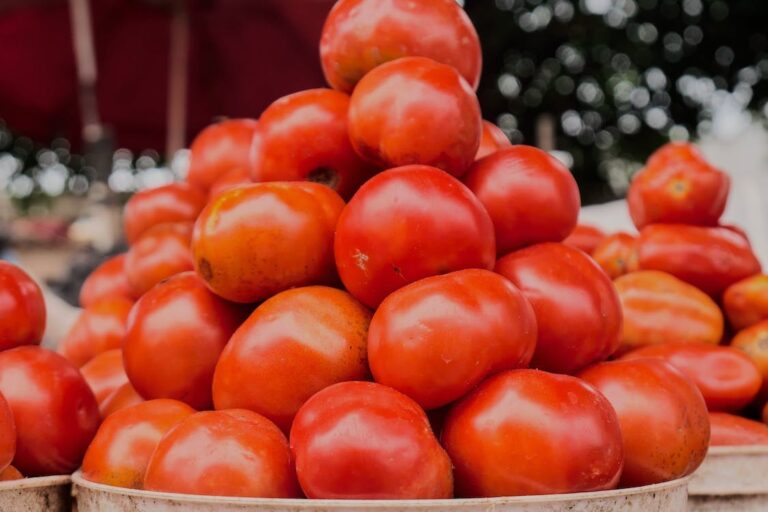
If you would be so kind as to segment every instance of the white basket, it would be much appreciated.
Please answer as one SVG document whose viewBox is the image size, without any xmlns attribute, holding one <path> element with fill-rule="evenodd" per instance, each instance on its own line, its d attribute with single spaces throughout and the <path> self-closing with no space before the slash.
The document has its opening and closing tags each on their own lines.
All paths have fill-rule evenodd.
<svg viewBox="0 0 768 512">
<path fill-rule="evenodd" d="M 69 475 L 63 476 L 53 476 L 29 478 L 0 482 L 0 511 L 39 512 L 69 512 L 71 508 L 71 492 L 70 487 L 71 481 Z"/>
<path fill-rule="evenodd" d="M 694 512 L 724 512 L 728 511 L 747 512 L 768 512 L 768 446 L 711 447 L 700 468 L 692 475 L 689 486 L 689 511 Z"/>
</svg>

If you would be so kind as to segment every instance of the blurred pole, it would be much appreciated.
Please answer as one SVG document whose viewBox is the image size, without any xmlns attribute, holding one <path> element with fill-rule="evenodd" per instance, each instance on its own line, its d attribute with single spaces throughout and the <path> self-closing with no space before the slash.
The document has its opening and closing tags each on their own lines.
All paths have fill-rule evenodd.
<svg viewBox="0 0 768 512">
<path fill-rule="evenodd" d="M 169 60 L 170 64 L 168 84 L 166 157 L 167 161 L 171 161 L 176 151 L 183 148 L 185 144 L 187 85 L 189 45 L 189 14 L 185 0 L 178 0 L 173 3 L 173 10 L 170 31 L 170 51 Z"/>
<path fill-rule="evenodd" d="M 553 116 L 550 114 L 540 114 L 536 120 L 535 132 L 536 146 L 545 151 L 552 151 L 556 149 L 555 138 L 555 125 Z"/>
</svg>

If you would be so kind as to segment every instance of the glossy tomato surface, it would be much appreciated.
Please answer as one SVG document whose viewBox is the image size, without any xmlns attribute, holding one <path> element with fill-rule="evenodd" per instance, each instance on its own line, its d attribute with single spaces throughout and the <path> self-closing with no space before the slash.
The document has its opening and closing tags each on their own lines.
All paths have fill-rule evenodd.
<svg viewBox="0 0 768 512">
<path fill-rule="evenodd" d="M 291 430 L 290 440 L 300 486 L 308 498 L 323 499 L 439 499 L 453 497 L 453 485 L 450 460 L 432 432 L 426 414 L 413 400 L 389 387 L 370 382 L 344 382 L 326 388 L 316 394 L 301 407 Z"/>
<path fill-rule="evenodd" d="M 752 420 L 739 416 L 722 412 L 710 412 L 711 435 L 710 446 L 739 446 L 768 445 L 768 426 L 764 423 Z"/>
<path fill-rule="evenodd" d="M 120 297 L 130 300 L 134 300 L 134 295 L 125 271 L 125 254 L 119 254 L 106 260 L 93 270 L 83 283 L 79 295 L 79 302 L 82 307 L 87 308 L 104 299 Z"/>
<path fill-rule="evenodd" d="M 656 168 L 663 167 L 678 162 L 688 163 L 690 162 L 703 161 L 704 157 L 700 150 L 693 144 L 686 142 L 670 142 L 660 147 L 650 155 L 646 162 L 646 167 L 651 168 Z"/>
<path fill-rule="evenodd" d="M 104 299 L 83 310 L 64 339 L 59 344 L 58 350 L 64 357 L 80 368 L 99 354 L 108 350 L 120 348 L 125 334 L 128 317 L 133 305 L 133 301 L 120 297 Z"/>
<path fill-rule="evenodd" d="M 728 287 L 723 296 L 723 306 L 730 323 L 734 329 L 743 329 L 764 320 L 768 320 L 768 274 L 759 274 L 739 281 Z"/>
<path fill-rule="evenodd" d="M 266 418 L 247 410 L 228 410 L 195 413 L 181 421 L 161 439 L 149 462 L 143 486 L 148 490 L 204 495 L 241 497 L 292 498 L 299 496 L 295 473 L 287 440 L 280 430 Z"/>
<path fill-rule="evenodd" d="M 76 367 L 58 354 L 39 347 L 20 347 L 0 352 L 0 390 L 13 411 L 17 435 L 17 448 L 13 463 L 25 476 L 39 476 L 69 474 L 79 467 L 84 453 L 98 427 L 100 420 L 99 410 L 92 392 Z"/>
<path fill-rule="evenodd" d="M 159 225 L 149 229 L 128 251 L 125 264 L 128 279 L 135 296 L 139 297 L 161 281 L 176 274 L 193 269 L 192 253 L 190 249 L 192 234 L 192 225 L 188 223 L 171 224 Z"/>
<path fill-rule="evenodd" d="M 122 409 L 144 402 L 144 398 L 140 396 L 130 382 L 123 384 L 114 391 L 101 403 L 99 409 L 103 419 L 114 413 Z"/>
<path fill-rule="evenodd" d="M 597 245 L 591 254 L 593 258 L 612 280 L 636 269 L 637 263 L 635 249 L 636 237 L 624 232 L 607 236 Z"/>
<path fill-rule="evenodd" d="M 242 185 L 252 184 L 250 173 L 251 173 L 250 167 L 235 167 L 221 175 L 211 186 L 208 193 L 208 200 L 210 201 L 223 192 Z"/>
<path fill-rule="evenodd" d="M 163 224 L 185 222 L 193 222 L 206 203 L 207 198 L 204 192 L 188 183 L 179 182 L 137 192 L 129 200 L 126 204 L 124 212 L 124 228 L 126 238 L 129 244 L 135 244 L 150 228 Z"/>
<path fill-rule="evenodd" d="M 617 294 L 610 280 L 594 261 L 581 251 L 563 244 L 546 243 L 532 246 L 509 254 L 498 260 L 495 271 L 510 280 L 521 290 L 533 307 L 537 319 L 538 335 L 536 349 L 530 366 L 559 373 L 573 373 L 594 362 L 604 360 L 618 349 L 621 331 L 622 313 Z"/>
<path fill-rule="evenodd" d="M 471 394 L 456 404 L 447 418 L 442 435 L 442 441 L 455 465 L 456 495 L 467 497 L 483 497 L 554 494 L 612 489 L 617 485 L 623 462 L 622 440 L 617 417 L 607 400 L 588 384 L 574 377 L 533 370 L 514 370 L 502 373 L 485 381 Z"/>
<path fill-rule="evenodd" d="M 17 435 L 13 413 L 8 403 L 0 392 L 0 471 L 6 470 L 14 458 L 16 450 L 17 439 Z M 0 480 L 4 479 L 0 476 Z"/>
<path fill-rule="evenodd" d="M 145 401 L 118 411 L 106 418 L 99 428 L 83 459 L 82 476 L 87 480 L 102 484 L 139 489 L 143 488 L 144 479 L 149 459 L 160 440 L 171 428 L 196 411 L 180 401 L 165 399 Z"/>
<path fill-rule="evenodd" d="M 430 58 L 456 68 L 475 90 L 479 82 L 482 60 L 479 38 L 470 20 L 461 7 L 449 0 L 423 0 L 419 2 L 410 2 L 403 0 L 341 0 L 336 3 L 326 19 L 320 42 L 321 62 L 326 79 L 333 88 L 348 92 L 352 90 L 360 79 L 373 69 L 383 63 L 406 56 L 421 56 Z M 428 38 L 424 33 L 425 26 L 430 28 Z"/>
<path fill-rule="evenodd" d="M 600 229 L 594 226 L 585 224 L 577 224 L 574 229 L 568 237 L 564 239 L 562 243 L 581 250 L 590 255 L 594 250 L 605 237 L 605 233 Z"/>
<path fill-rule="evenodd" d="M 761 401 L 768 399 L 768 320 L 764 320 L 740 331 L 734 336 L 730 343 L 731 346 L 745 352 L 757 366 L 763 377 L 763 388 L 760 394 Z"/>
<path fill-rule="evenodd" d="M 353 146 L 360 155 L 379 167 L 391 167 L 415 164 L 432 165 L 460 178 L 473 162 L 480 143 L 482 128 L 479 103 L 471 87 L 453 68 L 422 57 L 407 57 L 381 65 L 370 72 L 359 83 L 352 94 L 349 110 L 349 135 Z"/>
<path fill-rule="evenodd" d="M 44 299 L 40 288 L 27 273 L 14 264 L 4 261 L 0 261 L 0 350 L 5 350 L 23 345 L 35 345 L 40 343 L 45 329 L 46 317 L 46 311 Z"/>
<path fill-rule="evenodd" d="M 187 181 L 191 184 L 203 189 L 208 189 L 225 173 L 236 167 L 249 167 L 249 153 L 254 135 L 258 127 L 258 123 L 251 119 L 232 119 L 210 125 L 196 136 L 190 147 L 189 166 Z"/>
<path fill-rule="evenodd" d="M 427 166 L 405 166 L 382 172 L 364 184 L 347 205 L 339 219 L 335 237 L 335 259 L 339 274 L 347 290 L 359 300 L 370 307 L 375 307 L 390 293 L 407 284 L 423 278 L 466 268 L 492 269 L 496 253 L 492 222 L 479 200 L 462 183 L 436 168 Z"/>
<path fill-rule="evenodd" d="M 79 369 L 93 393 L 100 407 L 105 400 L 121 386 L 129 381 L 123 365 L 122 349 L 116 348 L 100 353 L 94 357 Z"/>
<path fill-rule="evenodd" d="M 620 483 L 621 487 L 633 487 L 669 481 L 691 474 L 702 463 L 708 447 L 710 435 L 709 417 L 703 397 L 693 382 L 670 364 L 657 358 L 636 359 L 636 360 L 601 363 L 587 369 L 579 375 L 595 387 L 609 400 L 619 419 L 624 447 L 625 462 Z"/>
<path fill-rule="evenodd" d="M 365 379 L 368 375 L 366 356 L 366 342 L 371 313 L 348 293 L 321 285 L 291 289 L 277 294 L 260 305 L 233 335 L 217 364 L 213 384 L 213 399 L 217 409 L 247 408 L 266 417 L 288 433 L 294 416 L 303 403 L 315 393 L 332 384 L 343 381 Z"/>
<path fill-rule="evenodd" d="M 536 319 L 531 305 L 519 290 L 505 278 L 488 270 L 466 269 L 417 281 L 394 292 L 385 299 L 374 314 L 368 337 L 368 357 L 373 375 L 377 382 L 393 387 L 412 398 L 424 408 L 430 409 L 442 406 L 463 396 L 488 375 L 504 370 L 525 367 L 529 364 L 536 344 Z"/>
<path fill-rule="evenodd" d="M 497 151 L 511 146 L 512 145 L 509 139 L 501 129 L 496 125 L 488 121 L 484 120 L 482 122 L 482 129 L 480 145 L 475 156 L 476 161 Z"/>
<path fill-rule="evenodd" d="M 480 200 L 490 215 L 495 227 L 497 253 L 503 255 L 514 249 L 541 242 L 559 242 L 566 238 L 576 226 L 580 205 L 579 191 L 575 180 L 566 167 L 556 159 L 540 149 L 523 145 L 516 145 L 497 152 L 475 163 L 464 178 L 466 184 Z"/>
</svg>

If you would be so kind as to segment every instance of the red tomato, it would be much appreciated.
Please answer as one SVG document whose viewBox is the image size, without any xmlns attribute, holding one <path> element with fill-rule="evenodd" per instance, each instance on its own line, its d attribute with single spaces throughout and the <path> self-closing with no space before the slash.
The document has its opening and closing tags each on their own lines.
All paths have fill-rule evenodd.
<svg viewBox="0 0 768 512">
<path fill-rule="evenodd" d="M 639 268 L 645 270 L 658 270 L 666 272 L 687 282 L 714 296 L 719 295 L 729 286 L 740 280 L 760 272 L 760 265 L 746 239 L 728 228 L 691 226 L 678 224 L 657 224 L 648 226 L 641 231 L 637 244 Z"/>
<path fill-rule="evenodd" d="M 710 412 L 711 435 L 710 446 L 717 446 L 768 445 L 768 427 L 766 424 L 731 414 L 720 412 Z"/>
<path fill-rule="evenodd" d="M 762 376 L 753 361 L 742 352 L 734 348 L 700 343 L 666 343 L 636 349 L 621 358 L 626 360 L 648 357 L 657 357 L 665 360 L 677 368 L 697 385 L 710 411 L 737 411 L 748 405 L 756 396 L 762 385 Z"/>
<path fill-rule="evenodd" d="M 189 166 L 187 181 L 192 184 L 203 189 L 208 189 L 225 173 L 236 167 L 249 167 L 249 153 L 253 138 L 258 126 L 257 121 L 250 119 L 233 119 L 210 125 L 197 135 L 190 146 Z"/>
<path fill-rule="evenodd" d="M 492 268 L 496 255 L 492 222 L 479 200 L 459 181 L 433 167 L 423 166 L 406 166 L 382 172 L 363 185 L 344 210 L 337 225 L 335 241 L 335 257 L 339 274 L 346 288 L 359 300 L 369 306 L 375 307 L 390 293 L 407 284 L 426 277 L 467 268 Z"/>
<path fill-rule="evenodd" d="M 439 499 L 453 497 L 453 485 L 450 460 L 432 432 L 426 414 L 413 400 L 391 388 L 379 384 L 366 382 L 344 382 L 325 388 L 307 401 L 298 412 L 291 431 L 290 440 L 300 486 L 308 498 L 325 499 Z"/>
<path fill-rule="evenodd" d="M 264 417 L 247 410 L 228 410 L 196 413 L 181 421 L 161 439 L 149 462 L 143 486 L 148 490 L 202 495 L 277 498 L 288 498 L 297 497 L 298 491 L 291 455 L 286 438 L 276 426 Z"/>
<path fill-rule="evenodd" d="M 763 377 L 763 388 L 760 394 L 760 399 L 764 401 L 768 398 L 768 320 L 764 320 L 753 325 L 738 332 L 733 338 L 730 343 L 732 347 L 739 349 L 747 354 L 757 366 Z"/>
<path fill-rule="evenodd" d="M 313 286 L 284 291 L 262 303 L 235 333 L 219 359 L 213 382 L 213 396 L 216 409 L 248 409 L 263 415 L 287 432 L 296 413 L 303 403 L 318 391 L 339 381 L 365 379 L 368 375 L 366 356 L 366 340 L 371 313 L 347 292 L 322 286 Z"/>
<path fill-rule="evenodd" d="M 165 279 L 179 273 L 193 269 L 192 253 L 190 247 L 192 236 L 192 225 L 187 223 L 159 225 L 147 231 L 129 250 L 126 257 L 126 274 L 136 297 L 140 297 L 156 284 Z"/>
<path fill-rule="evenodd" d="M 593 388 L 577 378 L 532 370 L 515 370 L 502 373 L 485 381 L 476 390 L 453 407 L 444 426 L 442 441 L 454 464 L 457 496 L 482 497 L 554 494 L 614 489 L 618 483 L 623 463 L 622 442 L 618 419 L 609 402 Z"/>
<path fill-rule="evenodd" d="M 456 68 L 475 90 L 479 82 L 482 60 L 479 38 L 468 16 L 455 2 L 448 0 L 425 0 L 415 3 L 402 0 L 339 0 L 334 6 L 326 19 L 320 42 L 321 62 L 326 79 L 333 88 L 347 92 L 351 91 L 362 77 L 382 63 L 407 56 L 421 56 L 430 58 Z M 425 37 L 424 28 L 429 27 L 429 36 Z"/>
<path fill-rule="evenodd" d="M 511 142 L 502 130 L 496 125 L 485 120 L 482 120 L 482 129 L 480 145 L 475 156 L 476 161 L 497 151 L 511 146 Z"/>
<path fill-rule="evenodd" d="M 82 285 L 79 296 L 79 300 L 82 307 L 87 308 L 104 299 L 110 298 L 121 297 L 130 300 L 134 299 L 133 292 L 128 281 L 125 271 L 125 254 L 120 254 L 106 260 L 95 269 L 91 273 L 85 280 Z"/>
<path fill-rule="evenodd" d="M 407 395 L 426 408 L 436 408 L 462 397 L 488 375 L 504 370 L 527 367 L 532 357 L 536 341 L 536 320 L 532 307 L 520 291 L 506 279 L 490 271 L 477 269 L 467 269 L 424 279 L 408 285 L 394 292 L 383 301 L 374 315 L 368 337 L 368 355 L 372 373 L 377 382 L 390 386 Z"/>
<path fill-rule="evenodd" d="M 139 394 L 147 399 L 166 398 L 179 400 L 197 409 L 211 408 L 212 402 L 211 388 L 215 366 L 224 347 L 245 316 L 243 308 L 227 302 L 210 292 L 203 281 L 193 271 L 177 275 L 159 284 L 147 293 L 137 302 L 128 324 L 123 346 L 125 370 L 131 383 Z"/>
<path fill-rule="evenodd" d="M 334 202 L 328 197 L 334 194 L 330 189 L 316 184 L 273 182 L 239 187 L 226 192 L 214 199 L 201 214 L 196 224 L 193 240 L 193 252 L 197 272 L 205 280 L 212 291 L 228 300 L 247 303 L 262 300 L 280 291 L 297 286 L 328 282 L 333 274 L 333 228 L 344 203 L 337 197 Z"/>
<path fill-rule="evenodd" d="M 208 194 L 208 200 L 210 201 L 222 193 L 233 188 L 243 185 L 251 184 L 250 169 L 249 167 L 236 167 L 224 173 L 212 184 Z"/>
<path fill-rule="evenodd" d="M 704 156 L 696 146 L 687 142 L 671 142 L 662 146 L 650 155 L 646 163 L 646 168 L 657 168 L 662 167 L 679 162 L 689 163 L 691 162 L 704 161 Z"/>
<path fill-rule="evenodd" d="M 320 183 L 332 188 L 345 198 L 349 198 L 372 173 L 372 167 L 360 158 L 351 145 L 347 128 L 347 121 L 350 99 L 345 93 L 327 89 L 313 89 L 292 94 L 278 99 L 263 112 L 260 118 L 260 130 L 254 140 L 251 156 L 251 175 L 254 181 L 308 181 Z"/>
<path fill-rule="evenodd" d="M 531 303 L 535 312 L 538 326 L 538 341 L 531 366 L 559 373 L 573 373 L 592 363 L 606 358 L 618 349 L 621 331 L 622 314 L 618 296 L 609 278 L 588 256 L 579 250 L 562 244 L 548 243 L 533 246 L 511 253 L 497 261 L 496 271 L 513 282 Z"/>
<path fill-rule="evenodd" d="M 575 180 L 566 167 L 546 152 L 530 146 L 518 145 L 499 151 L 475 163 L 463 180 L 485 206 L 494 224 L 498 254 L 505 254 L 512 250 L 540 242 L 559 242 L 566 238 L 576 226 L 580 205 L 579 191 Z"/>
<path fill-rule="evenodd" d="M 567 238 L 563 240 L 563 244 L 571 246 L 581 250 L 590 255 L 598 245 L 606 236 L 603 231 L 596 227 L 584 224 L 578 224 Z"/>
<path fill-rule="evenodd" d="M 596 387 L 610 402 L 618 416 L 624 445 L 625 463 L 620 483 L 622 487 L 642 486 L 668 481 L 689 475 L 700 465 L 706 455 L 710 436 L 709 420 L 705 402 L 696 386 L 681 372 L 669 364 L 657 358 L 629 360 L 596 364 L 581 373 L 580 377 Z"/>
<path fill-rule="evenodd" d="M 764 320 L 768 320 L 768 275 L 760 274 L 738 281 L 727 288 L 723 296 L 723 305 L 731 325 L 737 330 L 745 328 Z"/>
<path fill-rule="evenodd" d="M 159 398 L 125 408 L 107 417 L 99 428 L 83 459 L 82 474 L 84 479 L 103 484 L 138 489 L 142 488 L 149 459 L 161 439 L 170 429 L 195 412 L 191 407 L 179 401 Z"/>
<path fill-rule="evenodd" d="M 636 259 L 635 250 L 636 237 L 626 233 L 620 232 L 606 237 L 600 242 L 591 254 L 596 263 L 603 269 L 610 278 L 614 279 L 630 272 L 634 264 L 632 259 Z"/>
<path fill-rule="evenodd" d="M 101 416 L 105 418 L 118 411 L 125 408 L 144 402 L 144 398 L 139 395 L 131 384 L 128 382 L 119 387 L 102 402 L 99 408 Z"/>
<path fill-rule="evenodd" d="M 46 319 L 46 312 L 44 299 L 40 288 L 25 271 L 10 263 L 0 260 L 0 350 L 5 350 L 23 345 L 35 345 L 40 343 L 45 329 Z"/>
<path fill-rule="evenodd" d="M 121 347 L 126 328 L 128 317 L 133 305 L 133 301 L 120 297 L 116 297 L 102 300 L 83 310 L 65 338 L 59 343 L 58 352 L 72 363 L 80 368 L 100 353 Z"/>
<path fill-rule="evenodd" d="M 349 110 L 349 134 L 353 146 L 360 155 L 380 167 L 392 167 L 413 164 L 424 164 L 440 168 L 458 177 L 464 174 L 472 163 L 480 143 L 482 128 L 479 103 L 472 89 L 455 69 L 423 57 L 406 57 L 379 66 L 366 75 L 356 87 L 352 95 Z"/>
<path fill-rule="evenodd" d="M 160 224 L 193 222 L 206 203 L 207 199 L 204 193 L 187 183 L 181 182 L 145 190 L 138 192 L 132 196 L 126 204 L 124 212 L 124 226 L 126 238 L 129 244 L 134 244 L 151 228 Z"/>
<path fill-rule="evenodd" d="M 0 390 L 13 411 L 17 435 L 17 446 L 13 464 L 27 476 L 39 476 L 69 474 L 79 467 L 84 453 L 98 427 L 100 420 L 98 407 L 92 392 L 76 367 L 58 354 L 39 347 L 21 347 L 0 352 Z"/>
<path fill-rule="evenodd" d="M 13 460 L 16 452 L 17 438 L 17 433 L 13 413 L 8 403 L 0 392 L 0 471 L 5 471 Z M 0 480 L 4 480 L 1 474 Z"/>
<path fill-rule="evenodd" d="M 122 349 L 116 348 L 101 353 L 92 358 L 89 362 L 82 366 L 80 372 L 93 392 L 99 406 L 122 385 L 128 382 L 128 378 L 123 365 Z"/>
<path fill-rule="evenodd" d="M 18 469 L 11 465 L 8 465 L 4 470 L 0 471 L 0 481 L 6 481 L 23 479 L 24 477 Z"/>
</svg>

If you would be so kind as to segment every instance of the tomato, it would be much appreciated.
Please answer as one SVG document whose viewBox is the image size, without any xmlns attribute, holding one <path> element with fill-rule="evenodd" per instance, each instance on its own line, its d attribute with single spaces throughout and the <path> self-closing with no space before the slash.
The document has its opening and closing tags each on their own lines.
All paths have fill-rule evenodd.
<svg viewBox="0 0 768 512">
<path fill-rule="evenodd" d="M 14 458 L 16 451 L 17 435 L 13 412 L 6 399 L 0 394 L 0 471 L 4 471 L 10 464 Z M 0 480 L 4 480 L 1 475 Z"/>
<path fill-rule="evenodd" d="M 312 89 L 288 95 L 277 100 L 265 110 L 260 118 L 260 129 L 252 147 L 251 160 L 252 167 L 251 175 L 254 181 L 309 181 L 323 184 L 332 188 L 345 198 L 349 198 L 373 171 L 372 167 L 360 158 L 351 145 L 347 128 L 347 120 L 350 101 L 349 96 L 341 92 L 327 89 Z"/>
<path fill-rule="evenodd" d="M 299 482 L 306 496 L 315 499 L 439 499 L 453 497 L 453 485 L 450 459 L 433 434 L 425 413 L 413 400 L 389 387 L 370 382 L 344 382 L 327 387 L 310 398 L 299 410 L 290 433 L 291 449 L 294 455 Z"/>
<path fill-rule="evenodd" d="M 35 345 L 40 343 L 45 329 L 46 319 L 46 311 L 45 304 L 41 289 L 28 274 L 14 264 L 0 260 L 0 350 L 5 350 L 23 345 Z"/>
<path fill-rule="evenodd" d="M 130 300 L 134 299 L 133 292 L 127 278 L 125 270 L 125 254 L 119 254 L 106 260 L 93 270 L 85 280 L 82 285 L 79 296 L 79 300 L 82 307 L 87 308 L 104 299 L 120 297 Z"/>
<path fill-rule="evenodd" d="M 374 314 L 368 337 L 368 355 L 372 373 L 377 382 L 390 386 L 409 396 L 423 407 L 430 409 L 442 406 L 463 396 L 488 375 L 503 370 L 526 367 L 531 360 L 536 342 L 536 320 L 532 307 L 520 291 L 506 279 L 490 271 L 477 269 L 467 269 L 416 281 L 394 292 L 385 299 Z"/>
<path fill-rule="evenodd" d="M 243 166 L 233 168 L 223 174 L 212 184 L 208 194 L 208 200 L 210 201 L 223 192 L 241 185 L 251 184 L 250 169 L 251 168 Z"/>
<path fill-rule="evenodd" d="M 17 435 L 17 446 L 13 464 L 26 476 L 37 476 L 69 474 L 79 467 L 84 453 L 98 427 L 100 420 L 98 407 L 93 394 L 77 368 L 60 355 L 39 347 L 20 347 L 0 352 L 0 390 L 13 411 Z"/>
<path fill-rule="evenodd" d="M 606 237 L 598 244 L 592 253 L 592 257 L 610 278 L 614 279 L 630 272 L 636 264 L 635 248 L 636 237 L 624 232 L 620 232 Z"/>
<path fill-rule="evenodd" d="M 133 301 L 120 297 L 116 297 L 102 300 L 83 310 L 64 339 L 59 343 L 58 350 L 64 357 L 80 368 L 102 352 L 121 347 L 126 328 L 128 317 L 133 305 Z"/>
<path fill-rule="evenodd" d="M 637 244 L 639 268 L 645 270 L 660 270 L 671 274 L 689 283 L 714 296 L 718 295 L 735 282 L 760 272 L 760 265 L 746 239 L 730 229 L 718 227 L 704 227 L 675 224 L 658 224 L 648 226 L 641 231 Z"/>
<path fill-rule="evenodd" d="M 538 326 L 538 339 L 531 366 L 545 370 L 560 373 L 573 373 L 592 363 L 607 358 L 618 348 L 621 330 L 622 314 L 618 296 L 609 278 L 587 255 L 577 249 L 557 243 L 546 243 L 532 246 L 509 254 L 497 261 L 496 272 L 511 280 L 523 293 L 533 306 Z"/>
<path fill-rule="evenodd" d="M 614 282 L 623 309 L 623 322 L 620 353 L 636 347 L 669 342 L 701 342 L 717 345 L 723 336 L 724 322 L 722 312 L 716 303 L 705 293 L 665 272 L 653 271 L 636 271 L 617 278 Z"/>
<path fill-rule="evenodd" d="M 530 146 L 518 145 L 499 151 L 475 163 L 463 180 L 485 207 L 494 223 L 498 255 L 505 254 L 512 250 L 540 242 L 559 242 L 566 238 L 576 226 L 580 205 L 579 191 L 575 180 L 566 167 L 546 152 Z"/>
<path fill-rule="evenodd" d="M 333 230 L 343 203 L 339 198 L 334 204 L 327 196 L 333 192 L 322 185 L 285 182 L 271 182 L 239 187 L 223 193 L 213 200 L 204 210 L 197 221 L 193 238 L 193 251 L 196 270 L 213 292 L 228 300 L 246 303 L 259 301 L 291 287 L 328 282 L 333 273 Z"/>
<path fill-rule="evenodd" d="M 454 464 L 457 496 L 482 497 L 554 494 L 614 489 L 618 483 L 623 463 L 622 439 L 617 417 L 607 400 L 593 388 L 577 378 L 534 370 L 514 370 L 502 373 L 485 381 L 473 392 L 455 405 L 447 418 L 442 435 L 442 441 Z"/>
<path fill-rule="evenodd" d="M 768 320 L 764 320 L 738 332 L 733 338 L 730 343 L 731 346 L 741 350 L 747 354 L 757 366 L 763 377 L 763 388 L 760 394 L 760 398 L 764 401 L 768 396 Z"/>
<path fill-rule="evenodd" d="M 748 405 L 756 396 L 762 385 L 762 376 L 754 363 L 742 352 L 734 348 L 703 343 L 664 343 L 664 344 L 648 346 L 635 350 L 623 356 L 624 360 L 648 357 L 657 357 L 665 360 L 677 368 L 698 386 L 710 411 L 738 411 Z"/>
<path fill-rule="evenodd" d="M 598 228 L 597 227 L 585 224 L 577 224 L 574 229 L 568 237 L 564 239 L 562 243 L 581 250 L 587 254 L 591 254 L 599 244 L 606 236 L 603 231 Z"/>
<path fill-rule="evenodd" d="M 625 463 L 620 483 L 622 487 L 642 486 L 668 481 L 689 475 L 700 465 L 706 455 L 710 436 L 709 418 L 703 397 L 693 382 L 673 366 L 657 358 L 646 358 L 627 361 L 617 361 L 597 364 L 582 372 L 579 376 L 597 388 L 610 402 L 618 416 L 624 445 Z"/>
<path fill-rule="evenodd" d="M 723 306 L 731 325 L 736 329 L 742 329 L 764 320 L 768 320 L 768 274 L 759 274 L 734 283 L 725 290 L 723 297 Z"/>
<path fill-rule="evenodd" d="M 371 307 L 377 306 L 388 294 L 405 285 L 423 278 L 466 268 L 492 268 L 496 254 L 492 221 L 478 199 L 459 181 L 433 167 L 423 166 L 405 166 L 382 172 L 364 184 L 350 201 L 342 213 L 336 229 L 335 244 L 335 258 L 339 274 L 347 290 L 360 301 Z"/>
<path fill-rule="evenodd" d="M 334 5 L 325 21 L 320 42 L 321 62 L 326 79 L 333 88 L 348 92 L 370 71 L 385 62 L 408 56 L 421 56 L 430 58 L 456 68 L 471 86 L 475 90 L 479 82 L 482 60 L 479 38 L 468 16 L 455 2 L 447 0 L 423 0 L 417 3 L 400 0 L 340 0 Z M 430 30 L 427 38 L 424 33 L 426 26 Z"/>
<path fill-rule="evenodd" d="M 710 446 L 735 446 L 768 445 L 768 427 L 766 424 L 731 414 L 720 412 L 710 412 L 711 435 Z"/>
<path fill-rule="evenodd" d="M 303 403 L 318 391 L 336 382 L 364 379 L 368 374 L 366 358 L 366 340 L 371 313 L 347 292 L 323 286 L 312 286 L 283 291 L 261 304 L 232 336 L 217 365 L 213 381 L 213 399 L 217 409 L 246 408 L 265 416 L 287 432 L 296 413 Z"/>
<path fill-rule="evenodd" d="M 207 198 L 204 193 L 187 183 L 180 182 L 141 191 L 133 195 L 126 204 L 124 212 L 124 226 L 126 238 L 129 244 L 134 244 L 151 228 L 160 224 L 193 222 L 207 202 Z"/>
<path fill-rule="evenodd" d="M 94 357 L 81 368 L 81 374 L 93 392 L 100 407 L 108 397 L 124 384 L 128 382 L 128 378 L 123 365 L 122 349 L 116 348 L 100 353 Z"/>
<path fill-rule="evenodd" d="M 670 142 L 660 147 L 650 155 L 646 163 L 646 168 L 657 168 L 680 162 L 687 163 L 704 161 L 704 156 L 696 146 L 687 142 Z"/>
<path fill-rule="evenodd" d="M 264 417 L 247 410 L 227 410 L 195 413 L 181 421 L 161 439 L 150 459 L 144 482 L 144 488 L 148 490 L 203 495 L 274 498 L 288 498 L 297 497 L 298 491 L 291 455 L 286 438 L 276 426 Z"/>
<path fill-rule="evenodd" d="M 213 124 L 207 127 L 197 135 L 190 146 L 189 167 L 187 178 L 188 182 L 202 189 L 209 189 L 222 175 L 236 167 L 249 167 L 249 153 L 253 138 L 258 126 L 257 121 L 250 119 L 232 119 Z"/>
<path fill-rule="evenodd" d="M 140 396 L 129 381 L 119 387 L 102 402 L 99 409 L 102 417 L 105 418 L 118 411 L 125 408 L 144 402 L 144 398 Z"/>
<path fill-rule="evenodd" d="M 192 233 L 192 225 L 187 223 L 159 225 L 147 231 L 129 250 L 126 257 L 126 273 L 135 296 L 139 297 L 161 281 L 176 274 L 193 269 L 192 253 L 190 249 Z"/>
<path fill-rule="evenodd" d="M 480 145 L 475 156 L 475 160 L 478 160 L 495 152 L 501 149 L 507 148 L 512 145 L 510 141 L 503 131 L 496 125 L 483 119 Z"/>
<path fill-rule="evenodd" d="M 106 418 L 99 428 L 83 459 L 82 474 L 84 479 L 101 484 L 138 489 L 142 488 L 149 459 L 161 439 L 170 429 L 195 412 L 191 407 L 179 401 L 166 399 L 158 399 L 137 404 L 118 411 Z"/>
<path fill-rule="evenodd" d="M 215 367 L 224 347 L 245 316 L 243 308 L 227 302 L 210 292 L 203 281 L 194 272 L 185 272 L 172 277 L 153 288 L 138 301 L 131 315 L 123 344 L 125 371 L 132 385 L 140 395 L 148 399 L 159 398 L 170 398 L 184 402 L 196 409 L 210 408 L 212 404 L 211 386 Z"/>
<path fill-rule="evenodd" d="M 349 135 L 353 146 L 360 155 L 380 167 L 392 167 L 413 164 L 424 164 L 440 168 L 458 177 L 464 174 L 472 163 L 480 143 L 482 128 L 479 103 L 472 89 L 455 69 L 423 57 L 406 57 L 379 66 L 366 75 L 359 83 L 352 94 L 349 109 Z"/>
<path fill-rule="evenodd" d="M 0 481 L 6 481 L 23 479 L 24 477 L 18 469 L 11 465 L 8 465 L 4 470 L 0 471 Z"/>
</svg>

